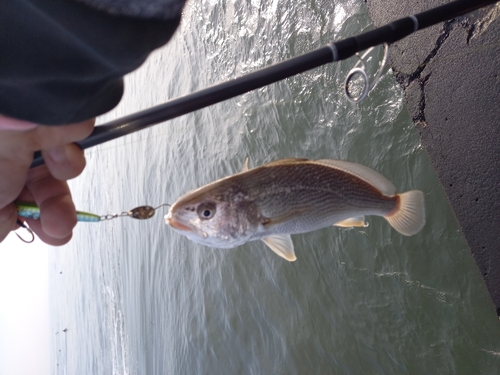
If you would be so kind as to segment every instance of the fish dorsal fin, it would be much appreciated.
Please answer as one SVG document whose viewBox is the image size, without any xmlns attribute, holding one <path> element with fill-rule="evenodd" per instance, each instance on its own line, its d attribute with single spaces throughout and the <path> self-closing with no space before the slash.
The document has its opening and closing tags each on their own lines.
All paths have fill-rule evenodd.
<svg viewBox="0 0 500 375">
<path fill-rule="evenodd" d="M 280 235 L 272 235 L 262 239 L 263 242 L 274 252 L 281 257 L 291 262 L 295 261 L 297 259 L 294 252 L 294 248 L 293 243 L 289 234 L 282 234 Z"/>
<path fill-rule="evenodd" d="M 338 169 L 355 176 L 361 179 L 375 187 L 387 196 L 393 196 L 397 193 L 397 189 L 392 182 L 378 172 L 370 168 L 363 165 L 347 161 L 326 159 L 320 159 L 312 162 L 319 164 L 332 167 Z"/>
<path fill-rule="evenodd" d="M 245 160 L 244 164 L 242 168 L 241 172 L 245 172 L 249 170 L 249 160 L 248 156 Z"/>
<path fill-rule="evenodd" d="M 263 165 L 263 167 L 276 166 L 290 164 L 294 164 L 298 162 L 302 162 L 309 161 L 309 159 L 299 158 L 286 158 L 284 159 L 276 160 Z"/>
<path fill-rule="evenodd" d="M 346 219 L 342 221 L 335 223 L 334 226 L 343 227 L 366 227 L 368 226 L 365 221 L 365 217 L 363 216 L 358 216 L 360 217 L 355 217 Z"/>
</svg>

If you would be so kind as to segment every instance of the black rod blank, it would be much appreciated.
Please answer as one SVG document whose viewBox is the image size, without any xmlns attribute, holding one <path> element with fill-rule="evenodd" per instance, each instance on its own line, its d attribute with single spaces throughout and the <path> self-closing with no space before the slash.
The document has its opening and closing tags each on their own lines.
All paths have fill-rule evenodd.
<svg viewBox="0 0 500 375">
<path fill-rule="evenodd" d="M 453 18 L 494 3 L 499 0 L 458 0 L 415 15 L 400 19 L 386 25 L 358 35 L 331 44 L 313 51 L 274 65 L 256 71 L 243 76 L 196 92 L 112 121 L 96 127 L 89 137 L 77 143 L 82 150 L 97 145 L 174 118 L 229 99 L 334 61 L 338 61 L 351 57 L 356 53 L 384 43 L 390 44 L 403 38 L 416 31 Z M 31 168 L 44 164 L 40 152 L 36 152 Z"/>
</svg>

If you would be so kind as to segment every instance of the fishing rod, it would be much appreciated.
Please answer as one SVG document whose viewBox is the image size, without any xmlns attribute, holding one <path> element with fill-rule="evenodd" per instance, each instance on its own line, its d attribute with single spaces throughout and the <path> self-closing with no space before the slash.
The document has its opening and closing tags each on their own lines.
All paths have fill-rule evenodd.
<svg viewBox="0 0 500 375">
<path fill-rule="evenodd" d="M 417 31 L 462 15 L 497 2 L 499 0 L 458 0 L 414 15 L 400 19 L 386 25 L 361 34 L 338 41 L 313 51 L 274 65 L 269 66 L 243 76 L 167 102 L 163 104 L 117 119 L 96 127 L 89 137 L 76 143 L 82 150 L 123 136 L 151 126 L 212 105 L 304 72 L 331 62 L 344 60 L 360 52 L 381 44 L 389 45 Z M 37 150 L 31 168 L 44 164 L 42 154 Z M 357 72 L 362 74 L 366 86 L 368 82 L 363 63 L 363 68 L 355 68 L 349 74 L 347 79 Z M 357 101 L 361 98 L 352 97 L 346 87 L 346 94 L 351 101 Z M 381 66 L 377 74 L 378 77 L 383 67 Z M 364 92 L 361 97 L 367 96 Z"/>
</svg>

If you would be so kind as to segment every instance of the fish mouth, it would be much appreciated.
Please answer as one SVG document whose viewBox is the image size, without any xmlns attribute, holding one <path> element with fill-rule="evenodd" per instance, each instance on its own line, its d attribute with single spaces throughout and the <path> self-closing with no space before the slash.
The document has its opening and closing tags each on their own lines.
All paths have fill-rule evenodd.
<svg viewBox="0 0 500 375">
<path fill-rule="evenodd" d="M 166 218 L 165 219 L 166 223 L 172 227 L 172 228 L 183 231 L 191 231 L 191 228 L 177 221 L 168 215 L 164 217 Z"/>
</svg>

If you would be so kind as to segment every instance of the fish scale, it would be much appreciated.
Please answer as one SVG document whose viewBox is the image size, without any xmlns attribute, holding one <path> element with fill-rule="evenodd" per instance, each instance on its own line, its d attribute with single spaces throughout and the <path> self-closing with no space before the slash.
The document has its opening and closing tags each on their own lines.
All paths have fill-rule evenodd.
<svg viewBox="0 0 500 375">
<path fill-rule="evenodd" d="M 302 216 L 300 222 L 305 225 L 300 225 L 295 221 L 288 223 L 283 230 L 290 230 L 294 227 L 293 233 L 300 233 L 300 231 L 306 231 L 319 225 L 323 226 L 330 225 L 349 216 L 353 209 L 363 209 L 368 211 L 372 214 L 386 214 L 393 210 L 396 204 L 397 198 L 384 196 L 370 185 L 358 179 L 353 178 L 343 173 L 338 173 L 330 168 L 311 164 L 304 164 L 300 165 L 291 165 L 257 168 L 254 174 L 246 176 L 242 184 L 248 183 L 252 185 L 248 190 L 257 190 L 255 201 L 259 207 L 267 207 L 262 211 L 266 217 L 276 214 L 281 215 L 285 212 L 299 210 L 303 207 L 312 207 L 313 211 L 308 215 Z M 275 184 L 270 186 L 256 182 L 271 180 L 284 181 L 284 185 Z M 286 193 L 286 200 L 276 198 Z M 288 186 L 291 191 L 286 191 Z"/>
</svg>

